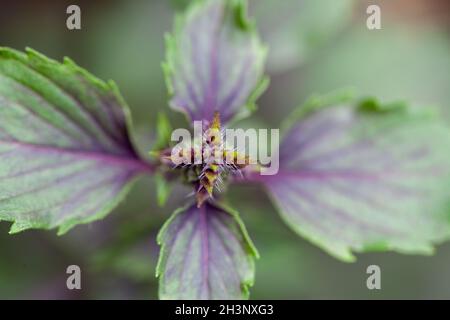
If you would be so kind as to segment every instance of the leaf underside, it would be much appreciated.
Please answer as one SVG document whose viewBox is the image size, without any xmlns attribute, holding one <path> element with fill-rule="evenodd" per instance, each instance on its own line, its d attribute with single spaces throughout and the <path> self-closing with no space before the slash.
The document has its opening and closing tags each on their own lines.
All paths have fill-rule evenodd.
<svg viewBox="0 0 450 320">
<path fill-rule="evenodd" d="M 77 224 L 89 222 L 103 217 L 122 199 L 134 178 L 151 168 L 138 158 L 129 137 L 127 107 L 113 83 L 105 83 L 91 75 L 66 58 L 62 64 L 49 59 L 30 49 L 23 53 L 0 47 L 0 220 L 12 221 L 11 233 L 30 228 L 59 228 L 59 233 L 63 233 Z"/>
<path fill-rule="evenodd" d="M 202 207 L 198 208 L 194 205 L 177 210 L 162 228 L 158 237 L 158 242 L 161 246 L 160 258 L 157 269 L 157 275 L 160 279 L 159 293 L 161 299 L 248 299 L 248 287 L 253 284 L 254 274 L 254 258 L 257 257 L 257 252 L 248 236 L 243 224 L 235 212 L 210 203 L 205 203 Z"/>
<path fill-rule="evenodd" d="M 289 129 L 280 147 L 280 169 L 278 175 L 253 178 L 262 181 L 284 220 L 298 233 L 321 247 L 331 254 L 343 260 L 350 261 L 355 260 L 352 251 L 381 250 L 393 250 L 405 253 L 417 253 L 428 254 L 433 251 L 433 244 L 448 238 L 450 234 L 450 130 L 444 125 L 439 123 L 434 117 L 416 114 L 405 108 L 382 109 L 365 104 L 363 109 L 346 105 L 325 108 L 299 121 Z"/>
<path fill-rule="evenodd" d="M 196 0 L 190 6 L 185 14 L 177 18 L 174 34 L 167 36 L 166 43 L 167 52 L 166 61 L 163 66 L 171 99 L 170 104 L 172 108 L 186 114 L 189 120 L 212 120 L 215 111 L 220 112 L 221 119 L 224 123 L 244 117 L 251 111 L 255 109 L 255 101 L 265 89 L 268 83 L 267 79 L 263 77 L 263 68 L 267 50 L 262 45 L 252 25 L 246 19 L 244 1 L 234 0 L 229 1 L 221 0 Z"/>
</svg>

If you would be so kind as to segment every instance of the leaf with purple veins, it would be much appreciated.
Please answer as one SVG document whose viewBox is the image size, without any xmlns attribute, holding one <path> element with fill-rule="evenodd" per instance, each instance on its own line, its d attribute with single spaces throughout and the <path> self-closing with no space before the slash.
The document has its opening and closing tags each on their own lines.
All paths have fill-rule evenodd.
<svg viewBox="0 0 450 320">
<path fill-rule="evenodd" d="M 174 34 L 166 37 L 167 54 L 166 61 L 163 65 L 171 99 L 170 104 L 172 108 L 186 114 L 190 120 L 212 119 L 215 112 L 219 112 L 224 123 L 234 119 L 244 117 L 255 108 L 254 102 L 265 89 L 268 83 L 268 79 L 263 77 L 263 70 L 266 53 L 266 49 L 261 43 L 251 23 L 246 20 L 245 2 L 237 0 L 226 1 L 222 0 L 196 0 L 188 9 L 186 13 L 177 19 Z"/>
<path fill-rule="evenodd" d="M 248 299 L 248 287 L 253 284 L 254 276 L 254 259 L 258 255 L 237 213 L 229 209 L 207 202 L 199 208 L 194 204 L 176 211 L 163 227 L 158 236 L 158 243 L 162 246 L 156 275 L 160 278 L 159 294 L 161 299 Z"/>
<path fill-rule="evenodd" d="M 12 221 L 11 233 L 31 228 L 59 228 L 59 233 L 64 233 L 75 225 L 99 219 L 107 214 L 121 201 L 134 179 L 152 168 L 140 159 L 133 146 L 128 133 L 127 108 L 114 83 L 105 83 L 91 75 L 66 58 L 63 64 L 49 59 L 30 49 L 24 53 L 0 47 L 0 220 Z"/>
<path fill-rule="evenodd" d="M 256 178 L 262 181 L 284 220 L 297 232 L 338 258 L 350 261 L 354 259 L 352 251 L 379 250 L 393 250 L 406 253 L 432 253 L 433 245 L 450 237 L 449 211 L 450 202 L 450 130 L 433 116 L 421 115 L 404 107 L 386 108 L 372 101 L 367 101 L 358 108 L 345 105 L 325 108 L 297 122 L 288 130 L 280 148 L 280 169 L 277 175 Z"/>
</svg>

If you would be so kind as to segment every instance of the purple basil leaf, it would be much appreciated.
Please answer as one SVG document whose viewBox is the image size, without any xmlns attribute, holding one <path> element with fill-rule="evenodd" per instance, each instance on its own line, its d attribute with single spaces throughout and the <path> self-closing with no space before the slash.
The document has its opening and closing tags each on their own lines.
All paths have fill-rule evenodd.
<svg viewBox="0 0 450 320">
<path fill-rule="evenodd" d="M 249 2 L 249 11 L 256 19 L 263 41 L 267 42 L 270 49 L 268 55 L 267 68 L 270 73 L 286 72 L 306 62 L 317 55 L 329 41 L 333 39 L 351 22 L 355 0 L 319 0 L 257 0 Z"/>
<path fill-rule="evenodd" d="M 59 233 L 63 233 L 77 224 L 89 222 L 101 218 L 111 211 L 124 196 L 134 178 L 150 169 L 138 156 L 133 147 L 127 131 L 127 108 L 113 83 L 104 83 L 66 59 L 62 64 L 51 60 L 30 49 L 25 54 L 10 49 L 0 48 L 0 220 L 13 221 L 11 233 L 30 228 L 59 228 Z"/>
<path fill-rule="evenodd" d="M 254 274 L 254 259 L 258 255 L 237 213 L 233 211 L 206 202 L 200 209 L 195 205 L 177 210 L 162 228 L 158 236 L 158 242 L 161 246 L 160 258 L 157 269 L 157 274 L 160 278 L 159 290 L 161 299 L 239 299 L 248 298 L 248 287 L 253 284 Z"/>
<path fill-rule="evenodd" d="M 167 57 L 166 62 L 163 66 L 166 76 L 169 91 L 172 96 L 170 104 L 173 109 L 186 113 L 190 120 L 212 120 L 215 111 L 219 111 L 221 120 L 225 122 L 248 115 L 255 107 L 254 102 L 267 86 L 267 78 L 263 78 L 263 69 L 266 53 L 266 49 L 262 45 L 252 24 L 247 21 L 245 16 L 246 12 L 244 2 L 236 0 L 196 0 L 190 5 L 185 14 L 177 19 L 174 34 L 167 37 Z"/>
<path fill-rule="evenodd" d="M 351 251 L 378 250 L 394 250 L 406 253 L 432 253 L 434 243 L 442 241 L 450 236 L 449 212 L 450 208 L 450 130 L 432 116 L 419 115 L 405 108 L 383 108 L 371 101 L 358 108 L 346 106 L 329 107 L 295 123 L 288 131 L 280 147 L 280 169 L 277 175 L 256 177 L 264 184 L 284 220 L 298 233 L 321 247 L 336 257 L 350 261 L 354 259 Z"/>
</svg>

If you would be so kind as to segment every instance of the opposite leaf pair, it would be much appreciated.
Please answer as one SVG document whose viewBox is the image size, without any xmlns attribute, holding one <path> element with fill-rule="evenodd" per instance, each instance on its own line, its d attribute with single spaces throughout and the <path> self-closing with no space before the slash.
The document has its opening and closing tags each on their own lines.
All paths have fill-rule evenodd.
<svg viewBox="0 0 450 320">
<path fill-rule="evenodd" d="M 244 172 L 244 180 L 261 183 L 278 208 L 283 219 L 297 232 L 338 258 L 349 261 L 355 259 L 350 251 L 379 250 L 394 250 L 411 253 L 430 253 L 433 243 L 449 238 L 450 130 L 431 116 L 418 114 L 400 105 L 382 106 L 371 100 L 356 104 L 332 99 L 322 98 L 313 100 L 291 116 L 280 149 L 280 172 L 273 176 L 263 176 L 251 171 Z M 67 59 L 61 65 L 31 50 L 24 54 L 8 49 L 0 49 L 0 219 L 14 222 L 11 233 L 30 228 L 59 228 L 60 235 L 78 224 L 102 218 L 121 200 L 135 178 L 143 174 L 159 174 L 167 169 L 162 161 L 149 164 L 137 154 L 128 134 L 127 108 L 114 84 L 100 81 Z M 164 65 L 173 108 L 185 112 L 190 120 L 210 121 L 218 111 L 224 124 L 248 114 L 254 107 L 254 101 L 268 84 L 262 73 L 265 53 L 252 25 L 246 20 L 244 3 L 240 1 L 200 0 L 193 2 L 184 16 L 178 19 L 174 35 L 167 38 L 167 60 Z M 237 213 L 217 201 L 207 200 L 198 209 L 194 202 L 175 212 L 159 233 L 158 242 L 162 245 L 157 274 L 160 278 L 160 297 L 170 299 L 227 299 L 248 297 L 248 286 L 253 283 L 255 250 Z"/>
</svg>

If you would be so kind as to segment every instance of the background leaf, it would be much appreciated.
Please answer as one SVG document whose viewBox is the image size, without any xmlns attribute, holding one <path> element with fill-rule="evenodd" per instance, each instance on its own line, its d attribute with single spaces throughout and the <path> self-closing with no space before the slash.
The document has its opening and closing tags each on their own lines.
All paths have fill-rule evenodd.
<svg viewBox="0 0 450 320">
<path fill-rule="evenodd" d="M 339 35 L 350 22 L 353 14 L 354 0 L 342 0 L 338 1 L 330 0 L 285 0 L 281 1 L 265 0 L 249 0 L 251 14 L 256 19 L 263 41 L 267 42 L 270 48 L 267 65 L 269 73 L 278 73 L 288 71 L 304 63 L 323 49 L 326 43 L 330 42 Z"/>
<path fill-rule="evenodd" d="M 11 233 L 30 228 L 58 228 L 61 234 L 77 224 L 89 222 L 104 216 L 121 200 L 135 177 L 150 170 L 149 166 L 140 160 L 131 143 L 127 129 L 127 109 L 113 82 L 107 84 L 92 76 L 68 59 L 61 64 L 46 58 L 35 51 L 27 50 L 26 54 L 0 47 L 0 220 L 14 221 Z"/>
<path fill-rule="evenodd" d="M 221 121 L 226 122 L 236 117 L 243 117 L 255 108 L 254 101 L 265 89 L 268 83 L 266 78 L 262 79 L 266 50 L 262 45 L 252 25 L 247 21 L 244 1 L 235 1 L 213 0 L 209 1 L 197 0 L 190 5 L 185 14 L 177 19 L 174 34 L 167 37 L 167 55 L 166 62 L 163 66 L 166 74 L 169 91 L 172 96 L 170 104 L 173 109 L 184 112 L 192 120 L 212 120 L 215 111 L 221 112 Z"/>
<path fill-rule="evenodd" d="M 156 186 L 156 192 L 157 196 L 158 204 L 161 207 L 165 206 L 166 203 L 171 192 L 173 187 L 171 183 L 167 180 L 163 173 L 157 172 L 154 176 L 154 178 Z"/>
<path fill-rule="evenodd" d="M 373 99 L 365 102 L 357 109 L 346 105 L 326 108 L 300 121 L 288 131 L 280 149 L 280 170 L 277 175 L 260 177 L 284 220 L 297 232 L 340 259 L 354 260 L 351 251 L 378 250 L 393 250 L 409 253 L 432 253 L 432 244 L 450 237 L 449 211 L 450 207 L 450 130 L 433 116 L 419 115 L 407 109 L 404 104 L 378 105 Z"/>
<path fill-rule="evenodd" d="M 158 237 L 158 242 L 161 246 L 160 258 L 157 269 L 157 274 L 160 278 L 160 285 L 159 290 L 161 299 L 237 299 L 248 298 L 248 287 L 253 284 L 254 274 L 254 259 L 258 255 L 237 213 L 206 202 L 202 207 L 198 208 L 194 205 L 177 210 L 162 228 Z"/>
</svg>

